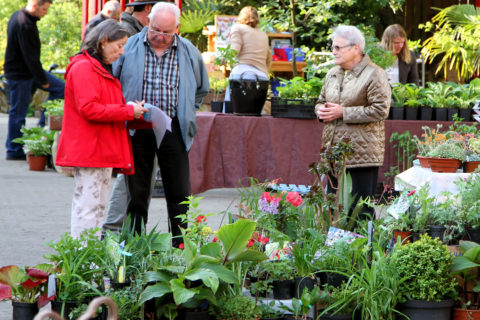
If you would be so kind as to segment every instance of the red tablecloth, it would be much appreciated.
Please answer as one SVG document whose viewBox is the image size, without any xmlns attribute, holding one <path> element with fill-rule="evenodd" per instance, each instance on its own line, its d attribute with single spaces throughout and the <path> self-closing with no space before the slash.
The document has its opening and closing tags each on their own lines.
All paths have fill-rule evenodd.
<svg viewBox="0 0 480 320">
<path fill-rule="evenodd" d="M 308 173 L 309 164 L 318 160 L 323 124 L 314 119 L 292 119 L 274 118 L 270 116 L 253 117 L 204 112 L 197 112 L 197 122 L 199 129 L 190 152 L 191 191 L 195 194 L 214 188 L 239 187 L 247 184 L 249 177 L 254 177 L 261 181 L 280 178 L 280 183 L 311 185 L 314 177 Z M 433 127 L 440 122 L 432 121 L 398 121 L 388 120 L 385 123 L 386 139 L 385 162 L 379 173 L 379 181 L 383 181 L 385 172 L 396 163 L 395 153 L 388 141 L 393 132 L 402 132 L 409 130 L 412 135 L 422 133 L 421 127 L 427 125 Z M 448 126 L 449 122 L 445 122 L 444 127 Z"/>
</svg>

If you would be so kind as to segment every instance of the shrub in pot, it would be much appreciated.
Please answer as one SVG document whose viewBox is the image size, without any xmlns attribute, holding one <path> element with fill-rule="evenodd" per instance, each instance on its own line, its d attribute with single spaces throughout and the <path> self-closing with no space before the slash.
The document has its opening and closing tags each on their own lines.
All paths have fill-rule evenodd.
<svg viewBox="0 0 480 320">
<path fill-rule="evenodd" d="M 479 174 L 473 174 L 469 177 L 464 179 L 458 179 L 455 183 L 459 191 L 459 200 L 457 208 L 457 213 L 461 218 L 466 228 L 466 232 L 470 239 L 475 242 L 480 243 L 480 216 L 478 213 L 480 210 L 480 178 Z"/>
<path fill-rule="evenodd" d="M 423 102 L 422 97 L 423 99 L 423 87 L 418 87 L 412 83 L 408 83 L 404 85 L 406 101 L 405 99 L 404 105 L 406 106 L 405 115 L 405 120 L 418 120 L 418 114 L 419 108 Z"/>
<path fill-rule="evenodd" d="M 392 95 L 393 101 L 391 111 L 393 121 L 394 120 L 404 120 L 405 116 L 405 109 L 404 105 L 406 100 L 406 96 L 405 87 L 401 83 L 397 83 L 392 89 Z"/>
<path fill-rule="evenodd" d="M 212 312 L 216 319 L 223 320 L 245 320 L 258 319 L 261 313 L 257 306 L 255 301 L 248 297 L 242 295 L 240 296 L 224 296 L 219 298 L 216 307 L 215 305 Z"/>
<path fill-rule="evenodd" d="M 272 285 L 273 295 L 274 299 L 291 299 L 293 296 L 294 290 L 294 270 L 292 261 L 289 259 L 283 259 L 279 260 L 272 260 L 265 264 L 265 269 L 268 274 L 268 279 L 272 281 Z"/>
<path fill-rule="evenodd" d="M 405 281 L 401 283 L 399 289 L 403 304 L 397 307 L 400 312 L 408 316 L 412 320 L 431 318 L 449 320 L 453 303 L 452 297 L 455 295 L 455 280 L 450 272 L 453 264 L 453 258 L 449 252 L 447 247 L 441 243 L 438 239 L 433 239 L 426 235 L 422 235 L 419 241 L 401 246 L 396 246 L 392 254 L 391 261 L 392 265 L 396 268 L 400 278 L 405 278 Z"/>
</svg>

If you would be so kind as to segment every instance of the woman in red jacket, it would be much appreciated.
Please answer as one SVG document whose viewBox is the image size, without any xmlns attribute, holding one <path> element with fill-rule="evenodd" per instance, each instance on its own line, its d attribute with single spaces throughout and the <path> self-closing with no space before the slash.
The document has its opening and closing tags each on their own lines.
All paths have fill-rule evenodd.
<svg viewBox="0 0 480 320">
<path fill-rule="evenodd" d="M 78 238 L 85 229 L 101 227 L 104 221 L 104 214 L 108 199 L 112 168 L 117 168 L 128 172 L 133 170 L 133 160 L 128 132 L 125 125 L 126 121 L 140 118 L 147 109 L 143 108 L 143 102 L 128 106 L 123 98 L 120 81 L 112 76 L 111 64 L 123 54 L 125 44 L 128 38 L 128 32 L 120 26 L 118 22 L 112 19 L 107 19 L 90 32 L 80 53 L 72 57 L 65 74 L 66 81 L 63 124 L 55 165 L 74 167 L 74 191 L 71 218 L 71 236 Z"/>
</svg>

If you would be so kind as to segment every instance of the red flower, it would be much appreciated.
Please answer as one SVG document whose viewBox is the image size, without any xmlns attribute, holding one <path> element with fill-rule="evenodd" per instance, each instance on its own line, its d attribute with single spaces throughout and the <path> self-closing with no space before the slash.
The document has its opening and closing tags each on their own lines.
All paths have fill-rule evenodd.
<svg viewBox="0 0 480 320">
<path fill-rule="evenodd" d="M 206 221 L 206 217 L 203 215 L 199 215 L 201 216 L 197 216 L 195 219 L 197 223 L 205 222 Z"/>
<path fill-rule="evenodd" d="M 290 203 L 295 207 L 297 207 L 302 204 L 302 198 L 298 192 L 288 192 L 286 197 L 286 201 Z"/>
<path fill-rule="evenodd" d="M 271 198 L 270 193 L 268 192 L 263 192 L 262 196 L 260 197 L 263 199 L 267 201 L 268 202 L 270 202 Z"/>
<path fill-rule="evenodd" d="M 413 190 L 406 195 L 409 196 L 410 196 L 416 193 L 416 190 Z"/>
<path fill-rule="evenodd" d="M 248 242 L 247 247 L 249 248 L 253 246 L 254 244 L 254 240 L 252 239 L 251 238 Z"/>
<path fill-rule="evenodd" d="M 258 235 L 256 238 L 256 241 L 262 244 L 263 245 L 269 242 L 269 238 L 267 237 L 263 237 L 262 235 Z"/>
<path fill-rule="evenodd" d="M 180 243 L 179 245 L 179 249 L 184 250 L 184 243 Z"/>
<path fill-rule="evenodd" d="M 212 242 L 218 242 L 218 237 L 214 237 L 212 240 Z"/>
</svg>

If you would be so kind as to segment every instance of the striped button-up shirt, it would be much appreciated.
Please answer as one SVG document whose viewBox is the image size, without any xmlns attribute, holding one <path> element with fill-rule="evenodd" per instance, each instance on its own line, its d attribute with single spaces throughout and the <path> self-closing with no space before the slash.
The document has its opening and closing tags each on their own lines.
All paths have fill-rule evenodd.
<svg viewBox="0 0 480 320">
<path fill-rule="evenodd" d="M 172 119 L 176 114 L 178 101 L 179 75 L 178 64 L 177 45 L 178 39 L 175 34 L 171 47 L 164 51 L 164 53 L 159 58 L 149 44 L 146 33 L 144 43 L 146 47 L 145 54 L 145 64 L 143 84 L 143 98 L 146 102 L 158 107 L 167 113 Z"/>
</svg>

